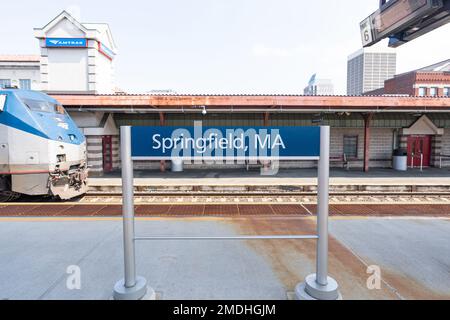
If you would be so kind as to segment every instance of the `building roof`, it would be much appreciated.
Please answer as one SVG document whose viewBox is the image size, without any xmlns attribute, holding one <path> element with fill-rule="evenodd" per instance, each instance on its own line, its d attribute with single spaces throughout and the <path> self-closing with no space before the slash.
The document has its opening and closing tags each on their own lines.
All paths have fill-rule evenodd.
<svg viewBox="0 0 450 320">
<path fill-rule="evenodd" d="M 437 63 L 429 66 L 414 70 L 405 72 L 400 74 L 395 74 L 394 78 L 388 79 L 386 80 L 394 80 L 399 77 L 411 74 L 418 73 L 430 73 L 434 72 L 439 73 L 446 72 L 450 72 L 450 59 Z"/>
<path fill-rule="evenodd" d="M 448 59 L 441 62 L 416 70 L 418 72 L 450 72 L 450 59 Z"/>
<path fill-rule="evenodd" d="M 88 39 L 94 39 L 99 41 L 103 43 L 107 40 L 107 47 L 111 50 L 116 54 L 117 49 L 114 41 L 112 35 L 112 33 L 107 23 L 81 23 L 67 11 L 63 10 L 60 14 L 53 19 L 42 28 L 34 28 L 36 38 L 41 39 L 46 38 L 48 33 L 52 31 L 58 24 L 65 20 L 67 20 L 74 26 Z M 61 33 L 62 34 L 55 37 L 66 37 L 66 33 Z"/>
<path fill-rule="evenodd" d="M 313 74 L 308 83 L 308 85 L 318 84 L 318 83 L 322 84 L 326 84 L 331 85 L 333 84 L 331 79 L 327 78 L 322 78 L 317 76 L 317 73 L 316 73 L 314 74 Z"/>
<path fill-rule="evenodd" d="M 101 37 L 107 37 L 108 41 L 111 45 L 112 49 L 117 50 L 117 47 L 113 37 L 108 23 L 82 23 L 82 25 L 89 29 L 94 29 L 99 31 L 101 35 Z"/>
<path fill-rule="evenodd" d="M 40 62 L 40 56 L 38 55 L 0 55 L 0 61 L 3 62 Z"/>
<path fill-rule="evenodd" d="M 397 51 L 393 48 L 378 46 L 371 46 L 373 47 L 368 47 L 360 49 L 349 55 L 348 58 L 349 61 L 365 53 L 377 53 L 392 54 L 396 54 Z"/>
</svg>

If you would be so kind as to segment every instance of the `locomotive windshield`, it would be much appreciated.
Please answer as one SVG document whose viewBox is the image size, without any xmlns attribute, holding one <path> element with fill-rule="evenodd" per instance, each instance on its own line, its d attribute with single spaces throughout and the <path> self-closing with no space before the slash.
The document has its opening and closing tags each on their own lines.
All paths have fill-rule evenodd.
<svg viewBox="0 0 450 320">
<path fill-rule="evenodd" d="M 31 110 L 34 111 L 50 113 L 65 114 L 65 111 L 62 105 L 53 103 L 48 101 L 37 100 L 27 99 L 22 99 L 23 103 Z"/>
</svg>

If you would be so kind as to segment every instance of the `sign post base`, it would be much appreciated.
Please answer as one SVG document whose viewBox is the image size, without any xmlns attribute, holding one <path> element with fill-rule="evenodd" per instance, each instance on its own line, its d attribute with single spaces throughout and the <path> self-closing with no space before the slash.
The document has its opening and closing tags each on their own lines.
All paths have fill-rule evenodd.
<svg viewBox="0 0 450 320">
<path fill-rule="evenodd" d="M 298 284 L 295 290 L 296 296 L 298 300 L 342 300 L 342 296 L 338 290 L 338 285 L 336 281 L 332 278 L 328 276 L 328 284 L 324 286 L 317 283 L 316 278 L 316 274 L 312 274 L 306 277 L 305 282 Z"/>
<path fill-rule="evenodd" d="M 114 300 L 139 300 L 143 299 L 148 300 L 156 300 L 156 295 L 153 289 L 147 286 L 147 282 L 145 278 L 141 277 L 136 277 L 136 282 L 135 286 L 129 288 L 125 287 L 125 280 L 123 279 L 117 282 L 114 287 L 114 291 L 113 296 Z"/>
</svg>

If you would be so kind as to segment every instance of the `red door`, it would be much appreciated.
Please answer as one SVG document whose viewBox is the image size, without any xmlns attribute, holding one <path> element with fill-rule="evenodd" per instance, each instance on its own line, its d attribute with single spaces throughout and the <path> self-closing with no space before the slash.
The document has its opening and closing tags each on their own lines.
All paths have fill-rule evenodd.
<svg viewBox="0 0 450 320">
<path fill-rule="evenodd" d="M 107 173 L 112 171 L 113 164 L 112 153 L 112 136 L 104 136 L 102 137 L 103 155 L 103 171 Z"/>
<path fill-rule="evenodd" d="M 422 156 L 423 154 L 423 167 L 429 167 L 431 160 L 431 136 L 408 136 L 408 145 L 407 149 L 408 157 L 408 165 L 409 167 L 413 166 L 417 168 L 421 167 Z"/>
</svg>

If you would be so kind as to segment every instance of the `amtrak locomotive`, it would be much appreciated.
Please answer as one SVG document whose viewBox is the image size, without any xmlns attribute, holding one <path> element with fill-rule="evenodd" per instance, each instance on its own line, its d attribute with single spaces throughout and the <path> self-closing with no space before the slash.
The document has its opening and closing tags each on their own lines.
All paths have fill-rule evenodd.
<svg viewBox="0 0 450 320">
<path fill-rule="evenodd" d="M 22 195 L 47 195 L 66 200 L 84 194 L 87 189 L 87 164 L 86 141 L 84 136 L 59 102 L 44 93 L 25 90 L 7 89 L 0 91 L 0 201 L 6 201 L 14 199 Z"/>
</svg>

